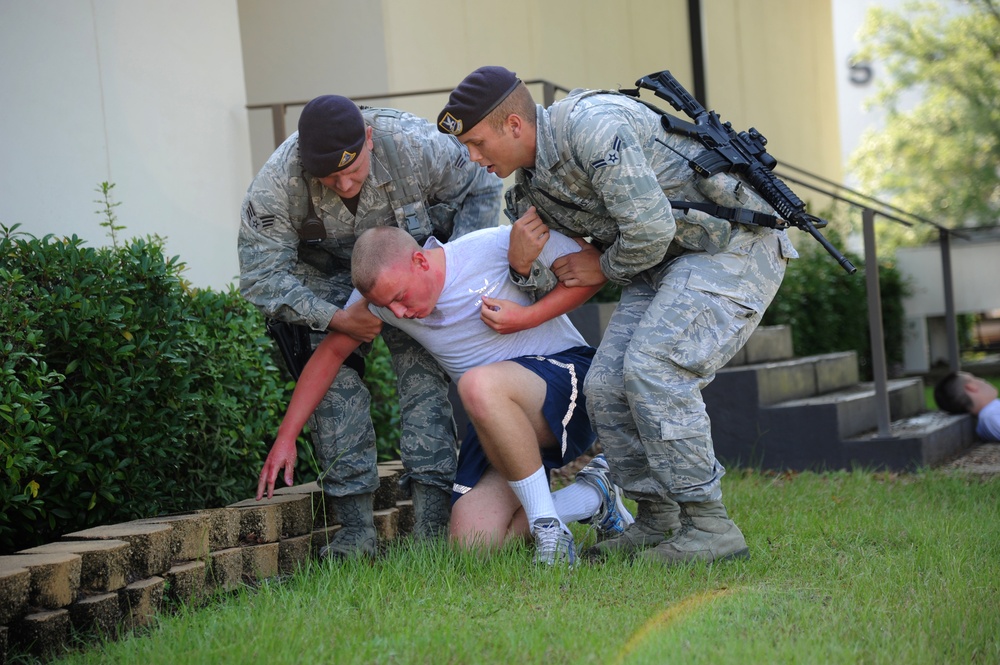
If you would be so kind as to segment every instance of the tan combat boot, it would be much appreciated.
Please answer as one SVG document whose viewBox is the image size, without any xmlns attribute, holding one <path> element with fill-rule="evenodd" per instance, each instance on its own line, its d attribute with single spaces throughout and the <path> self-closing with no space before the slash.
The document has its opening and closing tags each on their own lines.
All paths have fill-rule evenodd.
<svg viewBox="0 0 1000 665">
<path fill-rule="evenodd" d="M 451 510 L 451 492 L 433 486 L 414 482 L 411 486 L 414 512 L 414 520 L 413 537 L 418 540 L 429 540 L 447 537 Z"/>
<path fill-rule="evenodd" d="M 329 558 L 346 558 L 356 556 L 372 556 L 376 554 L 377 533 L 374 525 L 373 506 L 373 494 L 367 493 L 332 498 L 337 520 L 341 527 L 334 535 L 328 544 L 321 548 L 319 554 L 320 559 Z"/>
<path fill-rule="evenodd" d="M 673 532 L 680 528 L 679 505 L 670 499 L 655 501 L 639 501 L 635 522 L 626 527 L 621 535 L 599 542 L 584 553 L 588 559 L 602 559 L 616 552 L 627 554 L 633 554 L 661 543 Z"/>
<path fill-rule="evenodd" d="M 642 553 L 644 558 L 670 564 L 693 562 L 710 562 L 738 558 L 749 558 L 749 550 L 743 535 L 735 523 L 730 519 L 724 506 L 719 500 L 699 503 L 682 503 L 680 516 L 681 528 L 669 539 Z"/>
</svg>

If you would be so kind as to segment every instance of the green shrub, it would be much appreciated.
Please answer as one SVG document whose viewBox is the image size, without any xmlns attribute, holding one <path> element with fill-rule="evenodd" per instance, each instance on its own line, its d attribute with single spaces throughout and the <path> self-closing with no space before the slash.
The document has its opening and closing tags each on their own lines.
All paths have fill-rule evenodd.
<svg viewBox="0 0 1000 665">
<path fill-rule="evenodd" d="M 181 277 L 183 263 L 164 256 L 160 240 L 133 240 L 126 245 L 100 249 L 84 247 L 82 239 L 34 238 L 0 224 L 0 463 L 3 469 L 0 497 L 0 553 L 46 542 L 73 530 L 160 514 L 221 506 L 254 495 L 258 474 L 294 388 L 264 327 L 262 315 L 232 288 L 224 292 L 188 289 Z M 380 460 L 398 458 L 399 410 L 394 374 L 385 345 L 378 339 L 367 361 L 366 383 L 370 387 Z M 300 436 L 296 480 L 304 483 L 318 474 L 309 436 Z"/>
<path fill-rule="evenodd" d="M 795 355 L 800 356 L 853 350 L 858 352 L 860 375 L 867 381 L 872 378 L 872 361 L 868 319 L 865 271 L 863 259 L 849 252 L 844 254 L 859 269 L 855 275 L 848 275 L 824 250 L 799 242 L 801 258 L 790 262 L 780 289 L 763 317 L 762 325 L 790 325 Z M 903 361 L 905 321 L 902 301 L 907 292 L 907 287 L 901 274 L 892 262 L 879 261 L 879 276 L 886 360 L 890 368 Z M 841 245 L 835 235 L 828 234 L 836 247 Z"/>
<path fill-rule="evenodd" d="M 0 552 L 9 541 L 5 536 L 15 524 L 31 533 L 45 516 L 43 501 L 38 495 L 41 487 L 54 472 L 53 465 L 42 462 L 48 451 L 44 442 L 55 426 L 51 421 L 50 401 L 53 391 L 59 390 L 62 376 L 51 369 L 41 356 L 42 347 L 40 325 L 43 314 L 32 307 L 31 287 L 19 270 L 7 266 L 7 246 L 0 245 L 0 361 L 0 459 L 5 481 L 0 486 Z M 57 457 L 59 451 L 52 451 L 51 457 Z"/>
<path fill-rule="evenodd" d="M 121 247 L 98 249 L 84 247 L 81 239 L 34 238 L 0 225 L 0 428 L 0 460 L 4 469 L 0 495 L 0 552 L 49 541 L 68 531 L 140 517 L 222 505 L 253 495 L 258 473 L 290 394 L 274 364 L 260 315 L 231 288 L 226 293 L 187 290 L 180 276 L 183 264 L 164 257 L 159 240 L 134 240 Z"/>
</svg>

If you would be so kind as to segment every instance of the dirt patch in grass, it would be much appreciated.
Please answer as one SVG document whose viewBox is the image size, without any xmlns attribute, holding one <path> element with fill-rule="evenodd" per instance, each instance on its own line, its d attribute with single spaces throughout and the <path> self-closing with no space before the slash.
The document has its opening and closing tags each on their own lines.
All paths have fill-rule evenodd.
<svg viewBox="0 0 1000 665">
<path fill-rule="evenodd" d="M 1000 475 L 1000 443 L 981 443 L 973 446 L 951 460 L 941 465 L 942 469 L 951 470 L 962 473 L 969 473 L 991 478 Z"/>
</svg>

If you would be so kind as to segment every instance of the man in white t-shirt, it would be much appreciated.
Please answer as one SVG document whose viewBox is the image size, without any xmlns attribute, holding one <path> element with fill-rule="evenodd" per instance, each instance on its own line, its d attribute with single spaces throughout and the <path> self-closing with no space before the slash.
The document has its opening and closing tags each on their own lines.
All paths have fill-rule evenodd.
<svg viewBox="0 0 1000 665">
<path fill-rule="evenodd" d="M 620 492 L 608 479 L 606 462 L 600 455 L 578 473 L 576 482 L 552 495 L 547 471 L 563 466 L 587 450 L 594 441 L 581 387 L 594 352 L 564 315 L 601 287 L 558 287 L 535 303 L 509 280 L 510 226 L 477 231 L 442 245 L 431 237 L 422 249 L 408 234 L 392 227 L 380 227 L 364 232 L 354 247 L 351 276 L 357 289 L 348 304 L 367 297 L 372 315 L 404 331 L 429 351 L 455 382 L 472 425 L 460 452 L 450 528 L 452 540 L 470 546 L 497 546 L 512 538 L 535 536 L 536 560 L 545 563 L 572 563 L 576 552 L 566 522 L 592 520 L 603 535 L 620 533 L 633 519 L 621 502 Z M 295 437 L 357 342 L 348 336 L 331 332 L 316 350 L 300 378 L 259 480 L 258 497 L 270 495 L 281 469 L 290 485 L 296 456 Z M 543 229 L 545 242 L 539 260 L 546 265 L 582 248 L 576 241 Z"/>
</svg>

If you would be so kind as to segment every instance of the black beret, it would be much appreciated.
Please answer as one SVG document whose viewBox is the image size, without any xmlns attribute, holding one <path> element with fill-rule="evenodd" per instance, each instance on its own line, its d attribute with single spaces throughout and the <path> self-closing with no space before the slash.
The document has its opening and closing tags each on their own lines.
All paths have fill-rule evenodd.
<svg viewBox="0 0 1000 665">
<path fill-rule="evenodd" d="M 310 174 L 322 178 L 350 166 L 359 154 L 366 138 L 365 124 L 361 113 L 356 104 L 347 98 L 335 95 L 326 95 L 315 98 L 306 104 L 301 113 L 298 125 L 299 153 L 302 165 Z"/>
<path fill-rule="evenodd" d="M 444 110 L 439 114 L 437 125 L 441 132 L 459 136 L 474 127 L 501 103 L 514 89 L 521 82 L 514 73 L 501 66 L 486 66 L 478 69 L 470 74 L 454 89 Z"/>
</svg>

